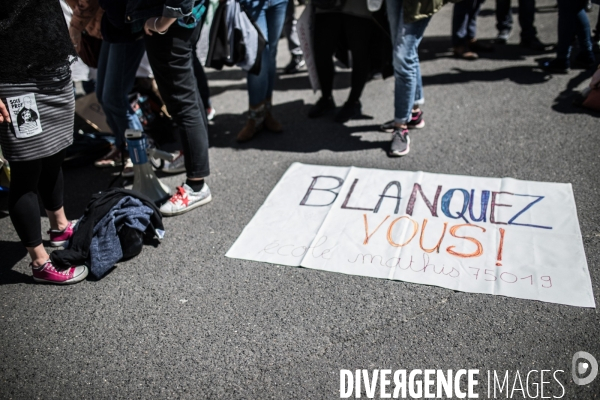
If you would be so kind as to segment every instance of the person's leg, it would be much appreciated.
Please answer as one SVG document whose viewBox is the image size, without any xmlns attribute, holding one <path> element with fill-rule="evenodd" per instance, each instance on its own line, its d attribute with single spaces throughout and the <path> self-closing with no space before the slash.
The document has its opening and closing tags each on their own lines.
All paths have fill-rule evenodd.
<svg viewBox="0 0 600 400">
<path fill-rule="evenodd" d="M 102 41 L 101 47 L 98 59 L 98 64 L 96 78 L 96 82 L 95 93 L 98 101 L 103 108 L 104 106 L 102 103 L 102 99 L 104 95 L 104 91 L 105 77 L 107 72 L 108 64 L 108 60 L 110 52 L 110 42 Z M 107 124 L 108 122 L 108 115 L 107 117 Z"/>
<path fill-rule="evenodd" d="M 519 8 L 519 22 L 521 29 L 521 40 L 527 41 L 537 37 L 537 31 L 534 25 L 535 13 L 535 0 L 519 0 L 518 4 Z"/>
<path fill-rule="evenodd" d="M 132 109 L 127 96 L 133 87 L 137 70 L 144 53 L 144 42 L 140 40 L 133 43 L 108 44 L 108 50 L 104 50 L 107 43 L 103 41 L 102 52 L 107 52 L 102 81 L 97 84 L 102 87 L 99 96 L 99 100 L 107 117 L 107 122 L 115 136 L 116 147 L 123 149 L 125 145 L 124 133 L 126 129 L 132 129 L 143 130 L 142 125 Z"/>
<path fill-rule="evenodd" d="M 65 214 L 63 204 L 64 183 L 62 170 L 61 166 L 67 150 L 63 150 L 52 156 L 42 159 L 42 168 L 37 189 L 43 204 L 50 223 L 51 230 L 62 231 L 67 228 L 69 222 Z"/>
<path fill-rule="evenodd" d="M 253 19 L 265 38 L 267 43 L 262 53 L 261 66 L 259 74 L 247 73 L 247 86 L 250 109 L 258 109 L 267 96 L 267 92 L 269 76 L 269 71 L 270 51 L 267 21 L 266 14 L 266 4 L 262 3 L 258 5 L 262 8 L 255 9 L 251 9 L 249 14 L 251 19 Z"/>
<path fill-rule="evenodd" d="M 579 45 L 580 51 L 577 57 L 577 60 L 586 64 L 591 64 L 595 62 L 595 59 L 592 46 L 591 35 L 591 30 L 588 17 L 585 9 L 585 5 L 576 11 L 576 33 Z"/>
<path fill-rule="evenodd" d="M 362 106 L 359 100 L 367 81 L 370 70 L 370 43 L 372 43 L 373 31 L 373 22 L 369 19 L 345 14 L 341 14 L 342 26 L 342 31 L 352 55 L 351 90 L 348 99 L 337 113 L 334 119 L 337 122 L 343 123 L 351 119 L 362 115 Z"/>
<path fill-rule="evenodd" d="M 400 23 L 394 46 L 394 56 L 393 60 L 395 80 L 395 123 L 399 126 L 405 126 L 410 119 L 411 113 L 418 92 L 417 88 L 421 86 L 419 68 L 418 48 L 430 18 L 428 18 L 409 24 Z"/>
<path fill-rule="evenodd" d="M 288 0 L 270 0 L 271 5 L 267 8 L 265 18 L 266 16 L 267 32 L 266 36 L 268 43 L 268 53 L 269 57 L 266 96 L 264 100 L 271 100 L 273 92 L 276 76 L 276 60 L 278 43 L 280 38 L 286 14 L 288 4 Z"/>
<path fill-rule="evenodd" d="M 474 4 L 474 0 L 464 0 L 454 4 L 452 20 L 452 43 L 454 47 L 464 46 L 466 44 L 468 32 L 469 16 L 472 11 Z"/>
<path fill-rule="evenodd" d="M 194 73 L 198 86 L 199 93 L 202 101 L 203 109 L 207 109 L 211 106 L 210 97 L 210 91 L 206 75 L 204 69 L 199 60 L 194 49 L 192 56 L 193 60 L 193 67 Z"/>
<path fill-rule="evenodd" d="M 408 124 L 411 120 L 412 113 L 418 86 L 421 85 L 419 71 L 418 47 L 421 41 L 430 18 L 423 19 L 409 24 L 404 24 L 401 11 L 399 12 L 396 39 L 393 45 L 394 49 L 393 60 L 395 80 L 394 106 L 395 112 L 394 127 L 389 154 L 393 156 L 402 156 L 408 154 L 410 141 L 408 134 Z"/>
<path fill-rule="evenodd" d="M 580 0 L 557 0 L 558 6 L 558 41 L 556 47 L 557 59 L 563 61 L 568 67 L 571 50 L 571 45 L 575 35 L 577 20 L 577 10 L 572 3 L 574 1 L 578 2 Z"/>
<path fill-rule="evenodd" d="M 147 52 L 161 96 L 179 129 L 184 154 L 187 178 L 200 179 L 209 176 L 208 140 L 207 123 L 193 70 L 192 59 L 193 43 L 200 31 L 200 25 L 194 29 L 183 28 L 173 24 L 165 35 L 154 35 L 145 37 Z"/>
<path fill-rule="evenodd" d="M 33 267 L 41 267 L 49 258 L 48 254 L 42 245 L 41 226 L 39 206 L 37 194 L 37 188 L 42 170 L 42 160 L 33 160 L 31 161 L 13 161 L 10 163 L 11 169 L 11 187 L 9 193 L 9 214 L 14 227 L 20 240 L 27 249 L 32 261 Z"/>
<path fill-rule="evenodd" d="M 424 95 L 422 83 L 422 79 L 420 67 L 420 63 L 417 63 L 416 68 L 416 79 L 417 85 L 416 85 L 414 101 L 413 106 L 413 112 L 416 111 L 420 110 L 420 106 L 424 104 Z"/>
<path fill-rule="evenodd" d="M 317 103 L 311 107 L 308 113 L 308 118 L 317 118 L 335 110 L 335 103 L 332 96 L 333 84 L 335 72 L 333 57 L 340 36 L 342 32 L 342 14 L 337 12 L 330 13 L 319 13 L 315 14 L 313 53 L 314 60 L 321 91 L 321 96 Z"/>
<path fill-rule="evenodd" d="M 347 102 L 352 103 L 358 102 L 366 83 L 370 69 L 369 54 L 369 46 L 371 42 L 371 36 L 373 28 L 373 22 L 369 19 L 343 14 L 343 28 L 352 56 L 351 89 Z"/>
<path fill-rule="evenodd" d="M 296 27 L 297 23 L 295 16 L 295 5 L 294 0 L 289 0 L 286 10 L 286 14 L 283 29 L 284 34 L 288 42 L 288 48 L 292 56 L 300 56 L 303 54 L 300 45 L 300 43 Z"/>
<path fill-rule="evenodd" d="M 466 36 L 467 41 L 471 41 L 477 38 L 476 32 L 477 30 L 477 18 L 481 9 L 482 4 L 486 0 L 475 0 L 473 3 L 471 8 L 468 13 L 467 31 Z"/>
<path fill-rule="evenodd" d="M 333 56 L 338 38 L 342 28 L 342 14 L 337 12 L 333 13 L 317 13 L 315 16 L 315 27 L 313 48 L 314 52 L 313 56 L 321 90 L 321 94 L 323 98 L 332 98 L 333 83 L 335 71 Z"/>
<path fill-rule="evenodd" d="M 511 0 L 496 0 L 496 27 L 500 35 L 505 32 L 507 40 L 512 28 L 513 20 L 512 16 L 511 7 Z"/>
</svg>

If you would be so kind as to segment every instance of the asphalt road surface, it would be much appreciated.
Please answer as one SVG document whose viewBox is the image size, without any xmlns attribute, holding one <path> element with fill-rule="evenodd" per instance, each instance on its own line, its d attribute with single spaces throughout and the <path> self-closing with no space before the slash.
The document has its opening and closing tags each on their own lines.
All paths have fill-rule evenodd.
<svg viewBox="0 0 600 400">
<path fill-rule="evenodd" d="M 565 400 L 600 398 L 600 377 L 587 386 L 576 386 L 571 379 L 571 359 L 577 351 L 587 351 L 600 360 L 600 317 L 597 309 L 581 308 L 497 296 L 457 292 L 443 288 L 225 258 L 225 254 L 292 162 L 388 169 L 572 183 L 596 302 L 600 302 L 599 114 L 571 106 L 571 96 L 587 82 L 592 73 L 575 69 L 567 75 L 548 75 L 537 68 L 538 61 L 554 55 L 520 49 L 518 19 L 508 44 L 474 62 L 452 59 L 449 36 L 452 6 L 446 6 L 430 23 L 420 50 L 426 101 L 425 109 L 426 128 L 411 134 L 411 153 L 402 159 L 386 157 L 390 135 L 376 131 L 377 125 L 393 117 L 393 79 L 369 81 L 362 98 L 364 118 L 341 125 L 330 119 L 308 120 L 305 114 L 318 97 L 310 88 L 306 73 L 277 78 L 274 112 L 286 128 L 282 134 L 263 133 L 243 146 L 233 140 L 245 121 L 241 113 L 247 109 L 244 74 L 236 69 L 208 72 L 217 116 L 210 130 L 212 174 L 208 180 L 214 201 L 186 215 L 164 220 L 168 237 L 156 248 L 147 246 L 139 256 L 119 265 L 100 281 L 89 280 L 67 287 L 33 284 L 26 254 L 6 214 L 0 220 L 0 399 L 334 399 L 340 397 L 340 369 L 409 369 L 480 369 L 480 398 L 486 398 L 487 370 L 511 371 L 511 386 L 517 369 L 524 376 L 531 370 L 563 370 L 557 375 L 565 387 Z M 79 218 L 92 193 L 106 188 L 113 176 L 88 166 L 65 171 L 67 217 Z M 537 1 L 536 24 L 543 42 L 556 43 L 557 11 L 553 0 Z M 479 38 L 495 38 L 494 2 L 486 2 L 479 21 Z M 349 92 L 349 70 L 339 70 L 334 97 L 340 106 Z M 561 389 L 548 374 L 544 396 L 561 396 Z M 280 68 L 288 62 L 287 45 L 282 39 L 278 59 Z M 183 182 L 183 174 L 163 179 L 171 187 Z M 598 8 L 589 17 L 595 24 Z M 518 390 L 512 398 L 524 398 Z"/>
</svg>

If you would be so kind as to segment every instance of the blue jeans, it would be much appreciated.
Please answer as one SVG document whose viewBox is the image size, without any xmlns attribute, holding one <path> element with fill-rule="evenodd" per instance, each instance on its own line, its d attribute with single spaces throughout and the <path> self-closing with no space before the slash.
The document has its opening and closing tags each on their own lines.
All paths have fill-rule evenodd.
<svg viewBox="0 0 600 400">
<path fill-rule="evenodd" d="M 129 102 L 128 95 L 134 86 L 135 76 L 145 50 L 144 43 L 141 39 L 132 43 L 110 43 L 103 41 L 99 58 L 97 75 L 96 94 L 99 102 L 102 106 L 106 117 L 107 123 L 115 135 L 115 145 L 121 149 L 125 145 L 124 134 L 126 129 L 144 130 Z"/>
<path fill-rule="evenodd" d="M 266 100 L 272 97 L 276 74 L 276 64 L 277 46 L 282 30 L 286 15 L 288 0 L 243 0 L 241 3 L 247 11 L 251 19 L 256 22 L 266 40 L 267 44 L 262 54 L 261 69 L 258 75 L 248 73 L 247 82 L 250 106 L 255 107 Z"/>
<path fill-rule="evenodd" d="M 424 103 L 422 82 L 418 54 L 418 47 L 423 37 L 426 28 L 431 18 L 427 18 L 408 24 L 403 21 L 403 0 L 386 0 L 393 50 L 393 62 L 395 81 L 394 106 L 395 110 L 395 123 L 400 124 L 405 124 L 410 121 L 413 105 L 420 105 Z"/>
<path fill-rule="evenodd" d="M 454 47 L 465 45 L 470 40 L 476 38 L 477 17 L 480 11 L 482 3 L 486 0 L 463 0 L 454 4 L 452 23 L 452 42 Z"/>
<path fill-rule="evenodd" d="M 558 42 L 556 47 L 557 59 L 564 60 L 569 63 L 573 39 L 577 34 L 581 54 L 587 56 L 592 62 L 594 59 L 592 48 L 591 35 L 589 21 L 585 9 L 586 2 L 581 0 L 558 0 L 559 15 L 558 22 Z"/>
</svg>

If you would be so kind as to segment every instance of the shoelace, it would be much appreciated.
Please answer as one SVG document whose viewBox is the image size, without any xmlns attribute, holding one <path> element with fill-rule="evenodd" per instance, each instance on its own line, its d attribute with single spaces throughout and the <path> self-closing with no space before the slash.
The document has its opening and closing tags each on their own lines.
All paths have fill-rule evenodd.
<svg viewBox="0 0 600 400">
<path fill-rule="evenodd" d="M 394 133 L 394 135 L 398 136 L 400 138 L 402 142 L 406 142 L 406 135 L 408 132 L 407 130 L 403 129 L 397 129 Z M 401 133 L 405 133 L 404 135 Z"/>
<path fill-rule="evenodd" d="M 179 186 L 176 188 L 177 192 L 171 197 L 170 201 L 175 204 L 177 201 L 181 201 L 184 199 L 184 195 L 187 193 L 183 187 L 182 186 Z"/>
<path fill-rule="evenodd" d="M 70 269 L 71 268 L 68 268 L 64 270 L 60 270 L 56 269 L 52 263 L 48 262 L 47 262 L 44 267 L 44 268 L 49 270 L 50 272 L 54 272 L 63 275 L 69 275 Z"/>
</svg>

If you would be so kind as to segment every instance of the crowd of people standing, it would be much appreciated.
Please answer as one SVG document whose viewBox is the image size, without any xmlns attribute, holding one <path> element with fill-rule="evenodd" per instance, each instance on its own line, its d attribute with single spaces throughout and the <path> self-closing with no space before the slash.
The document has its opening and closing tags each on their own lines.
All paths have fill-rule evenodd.
<svg viewBox="0 0 600 400">
<path fill-rule="evenodd" d="M 9 204 L 10 217 L 19 237 L 29 252 L 34 279 L 41 282 L 72 283 L 82 280 L 87 274 L 86 266 L 74 266 L 65 270 L 54 267 L 43 245 L 37 196 L 41 198 L 50 221 L 50 244 L 60 247 L 73 235 L 73 224 L 66 218 L 63 206 L 63 181 L 61 165 L 67 148 L 73 141 L 74 98 L 70 64 L 83 50 L 86 35 L 101 40 L 97 63 L 96 94 L 115 138 L 115 144 L 107 154 L 94 164 L 99 167 L 123 165 L 123 174 L 131 173 L 132 166 L 128 159 L 125 133 L 127 129 L 144 130 L 128 99 L 141 60 L 146 53 L 161 98 L 178 129 L 182 147 L 177 163 L 173 163 L 171 172 L 185 172 L 186 180 L 160 209 L 163 215 L 179 215 L 211 201 L 212 197 L 206 181 L 210 173 L 209 159 L 208 120 L 214 116 L 207 79 L 196 51 L 207 10 L 212 0 L 64 0 L 74 12 L 67 28 L 59 0 L 22 0 L 7 3 L 0 21 L 0 53 L 12 55 L 0 60 L 0 142 L 4 157 L 10 162 L 12 174 Z M 313 58 L 322 96 L 308 111 L 309 118 L 318 118 L 337 110 L 332 94 L 335 75 L 334 55 L 351 67 L 351 90 L 345 103 L 335 113 L 335 120 L 343 123 L 362 114 L 360 98 L 370 76 L 374 73 L 395 77 L 393 119 L 382 124 L 381 130 L 392 134 L 388 154 L 402 157 L 410 152 L 409 130 L 425 127 L 422 107 L 424 96 L 418 49 L 432 15 L 449 2 L 455 3 L 452 22 L 452 44 L 455 57 L 470 60 L 477 59 L 478 53 L 493 50 L 476 39 L 477 17 L 484 0 L 312 0 L 310 6 L 314 13 Z M 291 60 L 283 73 L 297 73 L 305 64 L 298 39 L 293 0 L 239 0 L 240 5 L 264 39 L 259 61 L 260 69 L 247 74 L 248 110 L 246 123 L 237 136 L 239 142 L 251 141 L 262 129 L 280 133 L 284 128 L 273 114 L 277 48 L 283 31 L 288 40 Z M 580 45 L 574 62 L 588 69 L 595 65 L 590 26 L 585 10 L 587 0 L 558 0 L 558 41 L 555 58 L 543 66 L 551 72 L 566 73 L 571 66 L 571 52 L 575 37 Z M 520 45 L 533 50 L 547 50 L 548 46 L 538 40 L 534 24 L 535 0 L 519 0 Z M 497 0 L 497 43 L 505 43 L 513 29 L 509 0 Z"/>
</svg>

